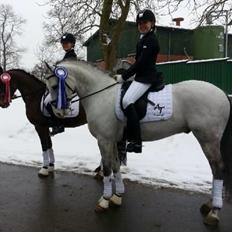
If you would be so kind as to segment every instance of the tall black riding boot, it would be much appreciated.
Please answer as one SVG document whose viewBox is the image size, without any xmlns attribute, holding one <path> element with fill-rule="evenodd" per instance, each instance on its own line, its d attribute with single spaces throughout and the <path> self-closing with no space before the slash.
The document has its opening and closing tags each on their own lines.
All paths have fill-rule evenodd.
<svg viewBox="0 0 232 232">
<path fill-rule="evenodd" d="M 52 131 L 50 132 L 50 136 L 53 136 L 59 133 L 60 133 L 64 132 L 65 128 L 64 130 L 64 126 L 60 121 L 55 115 L 50 104 L 49 103 L 46 107 L 47 110 L 51 116 L 52 124 Z"/>
<path fill-rule="evenodd" d="M 130 142 L 127 146 L 127 152 L 131 152 L 140 153 L 142 152 L 142 145 L 141 136 L 139 119 L 137 113 L 135 109 L 134 104 L 130 104 L 125 110 L 125 114 L 127 117 L 127 133 L 128 141 Z"/>
</svg>

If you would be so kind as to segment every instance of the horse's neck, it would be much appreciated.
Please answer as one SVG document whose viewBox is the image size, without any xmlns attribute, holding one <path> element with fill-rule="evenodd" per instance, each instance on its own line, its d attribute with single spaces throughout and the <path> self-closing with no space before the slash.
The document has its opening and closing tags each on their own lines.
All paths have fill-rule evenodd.
<svg viewBox="0 0 232 232">
<path fill-rule="evenodd" d="M 82 71 L 78 74 L 77 75 L 77 85 L 81 95 L 83 96 L 84 95 L 90 94 L 97 91 L 101 90 L 115 83 L 115 81 L 104 73 L 100 71 L 94 69 L 93 71 Z"/>
<path fill-rule="evenodd" d="M 41 83 L 29 75 L 29 74 L 19 71 L 12 74 L 13 78 L 12 79 L 14 82 L 14 86 L 21 94 L 23 98 L 27 96 L 31 95 L 31 97 L 35 96 L 38 93 L 42 91 L 45 87 L 41 81 Z"/>
</svg>

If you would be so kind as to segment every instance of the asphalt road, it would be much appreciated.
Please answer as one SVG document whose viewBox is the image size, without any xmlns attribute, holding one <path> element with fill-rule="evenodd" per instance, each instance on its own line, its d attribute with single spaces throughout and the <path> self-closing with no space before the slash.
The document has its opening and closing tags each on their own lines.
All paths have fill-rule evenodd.
<svg viewBox="0 0 232 232">
<path fill-rule="evenodd" d="M 96 202 L 101 195 L 102 183 L 97 181 L 91 176 L 76 174 L 68 172 L 56 172 L 54 176 L 46 179 L 40 179 L 37 175 L 37 169 L 28 167 L 0 164 L 0 231 L 7 232 L 207 232 L 211 231 L 216 232 L 232 232 L 232 205 L 225 205 L 221 213 L 221 219 L 220 224 L 217 229 L 204 226 L 203 219 L 199 211 L 200 205 L 208 200 L 209 196 L 205 195 L 169 189 L 157 189 L 151 186 L 125 181 L 127 191 L 124 197 L 124 201 L 122 207 L 118 208 L 110 208 L 107 213 L 97 214 L 94 210 Z"/>
</svg>

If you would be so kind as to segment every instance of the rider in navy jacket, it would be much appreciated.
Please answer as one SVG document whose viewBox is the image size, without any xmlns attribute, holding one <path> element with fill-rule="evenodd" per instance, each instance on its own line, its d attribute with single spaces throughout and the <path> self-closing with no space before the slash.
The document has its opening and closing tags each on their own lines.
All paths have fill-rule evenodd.
<svg viewBox="0 0 232 232">
<path fill-rule="evenodd" d="M 62 60 L 77 60 L 77 56 L 74 50 L 76 40 L 73 34 L 69 33 L 66 33 L 61 37 L 60 42 L 64 51 L 65 51 L 65 54 Z M 64 130 L 65 130 L 63 125 L 60 121 L 60 120 L 56 118 L 52 110 L 50 105 L 48 105 L 47 108 L 51 115 L 54 126 L 53 125 L 52 130 L 50 133 L 51 136 L 54 136 L 55 134 L 64 132 Z M 60 62 L 59 60 L 58 64 Z"/>
<path fill-rule="evenodd" d="M 77 58 L 77 56 L 74 50 L 75 45 L 76 41 L 76 40 L 73 34 L 69 33 L 65 33 L 61 38 L 61 40 L 60 41 L 63 48 L 65 52 L 66 52 L 64 58 L 63 56 L 63 60 L 69 59 L 73 59 L 76 60 Z"/>
<path fill-rule="evenodd" d="M 69 59 L 73 59 L 76 60 L 77 58 L 77 56 L 73 48 L 71 50 L 67 51 L 66 52 L 63 58 L 63 60 Z"/>
</svg>

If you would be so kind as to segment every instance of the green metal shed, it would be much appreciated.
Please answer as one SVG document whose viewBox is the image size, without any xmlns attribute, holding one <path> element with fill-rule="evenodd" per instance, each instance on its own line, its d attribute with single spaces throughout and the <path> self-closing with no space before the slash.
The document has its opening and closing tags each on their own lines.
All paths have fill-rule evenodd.
<svg viewBox="0 0 232 232">
<path fill-rule="evenodd" d="M 165 77 L 165 83 L 175 83 L 186 80 L 201 80 L 209 82 L 217 86 L 226 92 L 232 94 L 232 60 L 228 60 L 228 58 L 223 58 L 219 59 L 213 59 L 193 61 L 171 62 L 157 64 L 157 70 L 162 71 Z"/>
</svg>

